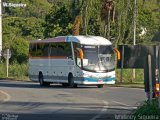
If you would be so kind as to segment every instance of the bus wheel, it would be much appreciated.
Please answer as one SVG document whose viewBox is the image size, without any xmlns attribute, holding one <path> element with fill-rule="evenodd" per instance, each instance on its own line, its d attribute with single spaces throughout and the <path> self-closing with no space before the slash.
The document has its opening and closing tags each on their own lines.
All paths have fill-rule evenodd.
<svg viewBox="0 0 160 120">
<path fill-rule="evenodd" d="M 102 83 L 101 85 L 97 85 L 98 88 L 103 88 L 104 85 Z"/>
<path fill-rule="evenodd" d="M 68 83 L 62 83 L 63 88 L 64 87 L 67 87 L 68 85 Z"/>
<path fill-rule="evenodd" d="M 41 72 L 39 75 L 39 80 L 40 86 L 49 86 L 51 84 L 48 82 L 44 82 L 43 78 L 43 74 Z"/>
<path fill-rule="evenodd" d="M 68 79 L 68 86 L 72 88 L 75 86 L 74 83 L 74 79 L 72 74 L 69 74 Z"/>
<path fill-rule="evenodd" d="M 77 88 L 79 86 L 76 84 L 74 84 L 74 88 Z"/>
</svg>

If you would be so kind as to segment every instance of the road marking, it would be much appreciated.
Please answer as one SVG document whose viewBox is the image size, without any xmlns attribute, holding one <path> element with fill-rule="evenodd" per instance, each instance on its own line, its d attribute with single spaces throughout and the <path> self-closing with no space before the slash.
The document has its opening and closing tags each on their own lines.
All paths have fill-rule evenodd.
<svg viewBox="0 0 160 120">
<path fill-rule="evenodd" d="M 123 105 L 125 107 L 117 106 L 121 108 L 126 108 L 135 109 L 138 107 L 134 107 L 130 105 L 116 101 L 111 101 L 120 105 Z"/>
<path fill-rule="evenodd" d="M 1 90 L 0 91 L 0 92 L 6 96 L 6 98 L 1 101 L 4 101 L 5 102 L 10 100 L 11 98 L 11 96 L 7 93 Z"/>
<path fill-rule="evenodd" d="M 101 117 L 101 115 L 105 113 L 107 110 L 108 106 L 108 102 L 107 101 L 103 101 L 104 105 L 100 112 L 95 116 L 91 119 L 89 120 L 95 120 Z"/>
<path fill-rule="evenodd" d="M 121 109 L 126 110 L 130 110 L 137 109 L 137 107 L 131 107 L 123 106 L 125 107 L 121 106 L 111 106 L 108 108 L 115 109 L 119 109 L 123 110 Z"/>
<path fill-rule="evenodd" d="M 144 91 L 144 88 L 138 88 L 126 87 L 120 86 L 118 87 L 115 86 L 111 87 L 108 88 L 118 89 L 116 88 L 122 88 L 131 89 L 135 89 Z"/>
<path fill-rule="evenodd" d="M 113 102 L 121 105 L 128 106 L 129 107 L 131 105 L 127 105 L 127 104 L 115 101 L 111 101 Z"/>
</svg>

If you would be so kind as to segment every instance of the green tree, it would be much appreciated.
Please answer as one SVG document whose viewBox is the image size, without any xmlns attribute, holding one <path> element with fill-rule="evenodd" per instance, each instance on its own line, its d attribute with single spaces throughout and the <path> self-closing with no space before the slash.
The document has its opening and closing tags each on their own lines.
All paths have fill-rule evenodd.
<svg viewBox="0 0 160 120">
<path fill-rule="evenodd" d="M 53 37 L 57 36 L 70 35 L 72 34 L 72 23 L 73 23 L 71 14 L 70 13 L 68 8 L 67 10 L 67 7 L 63 4 L 65 3 L 58 3 L 58 5 L 55 3 L 52 7 L 49 13 L 46 15 L 45 22 L 44 26 L 45 26 L 44 36 L 47 37 Z"/>
<path fill-rule="evenodd" d="M 72 29 L 74 21 L 77 15 L 81 15 L 80 30 L 80 35 L 98 35 L 102 36 L 107 37 L 107 33 L 113 39 L 109 39 L 116 45 L 121 44 L 133 44 L 133 16 L 134 0 L 112 0 L 115 8 L 110 11 L 110 17 L 107 11 L 103 11 L 106 15 L 102 17 L 101 13 L 104 1 L 102 0 L 42 0 L 11 0 L 8 2 L 16 3 L 22 3 L 27 4 L 27 7 L 23 8 L 3 7 L 3 48 L 10 48 L 14 51 L 12 59 L 20 62 L 27 61 L 28 52 L 28 44 L 30 40 L 66 35 L 72 35 Z M 160 11 L 159 13 L 160 4 L 159 0 L 137 0 L 137 21 L 136 44 L 152 44 L 151 39 L 156 32 L 160 31 L 160 26 L 159 22 L 160 18 Z M 146 28 L 146 33 L 142 36 L 138 35 L 142 32 L 141 28 Z M 4 3 L 9 1 L 7 0 L 3 0 Z M 23 58 L 24 60 L 20 59 Z"/>
<path fill-rule="evenodd" d="M 28 55 L 29 47 L 29 42 L 24 39 L 20 37 L 17 37 L 17 39 L 15 41 L 12 45 L 10 49 L 11 49 L 12 53 L 12 57 L 11 61 L 16 61 L 21 64 L 22 63 L 26 63 L 28 61 L 28 57 L 29 53 Z"/>
<path fill-rule="evenodd" d="M 138 40 L 137 41 L 138 44 L 153 44 L 151 40 L 152 38 L 158 30 L 160 26 L 159 21 L 160 23 L 160 16 L 159 18 L 160 12 L 158 12 L 158 7 L 159 9 L 160 4 L 157 0 L 153 0 L 151 1 L 146 1 L 143 3 L 140 1 L 139 0 L 138 7 L 138 19 L 137 36 Z M 139 34 L 142 32 L 142 27 L 145 28 L 146 32 L 146 34 L 140 36 Z"/>
<path fill-rule="evenodd" d="M 3 19 L 3 49 L 8 48 L 12 49 L 13 55 L 11 61 L 18 61 L 19 63 L 26 62 L 28 57 L 28 55 L 29 41 L 34 39 L 45 38 L 43 37 L 44 27 L 43 29 L 42 25 L 44 21 L 40 19 L 32 18 L 26 18 L 26 19 L 19 17 L 8 17 Z"/>
</svg>

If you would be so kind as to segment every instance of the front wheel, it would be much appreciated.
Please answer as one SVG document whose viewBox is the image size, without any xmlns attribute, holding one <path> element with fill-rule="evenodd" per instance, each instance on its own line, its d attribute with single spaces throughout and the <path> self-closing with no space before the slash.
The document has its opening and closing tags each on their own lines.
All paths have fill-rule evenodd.
<svg viewBox="0 0 160 120">
<path fill-rule="evenodd" d="M 68 83 L 62 83 L 63 88 L 64 87 L 67 87 L 68 85 Z"/>
<path fill-rule="evenodd" d="M 104 85 L 102 83 L 101 85 L 97 85 L 98 88 L 103 88 Z"/>
</svg>

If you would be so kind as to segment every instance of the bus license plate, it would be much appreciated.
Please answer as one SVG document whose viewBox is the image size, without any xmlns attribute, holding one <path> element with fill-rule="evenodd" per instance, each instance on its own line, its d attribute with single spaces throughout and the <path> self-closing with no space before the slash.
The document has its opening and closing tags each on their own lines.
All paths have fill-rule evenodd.
<svg viewBox="0 0 160 120">
<path fill-rule="evenodd" d="M 104 81 L 102 80 L 98 80 L 98 82 L 102 83 Z"/>
</svg>

